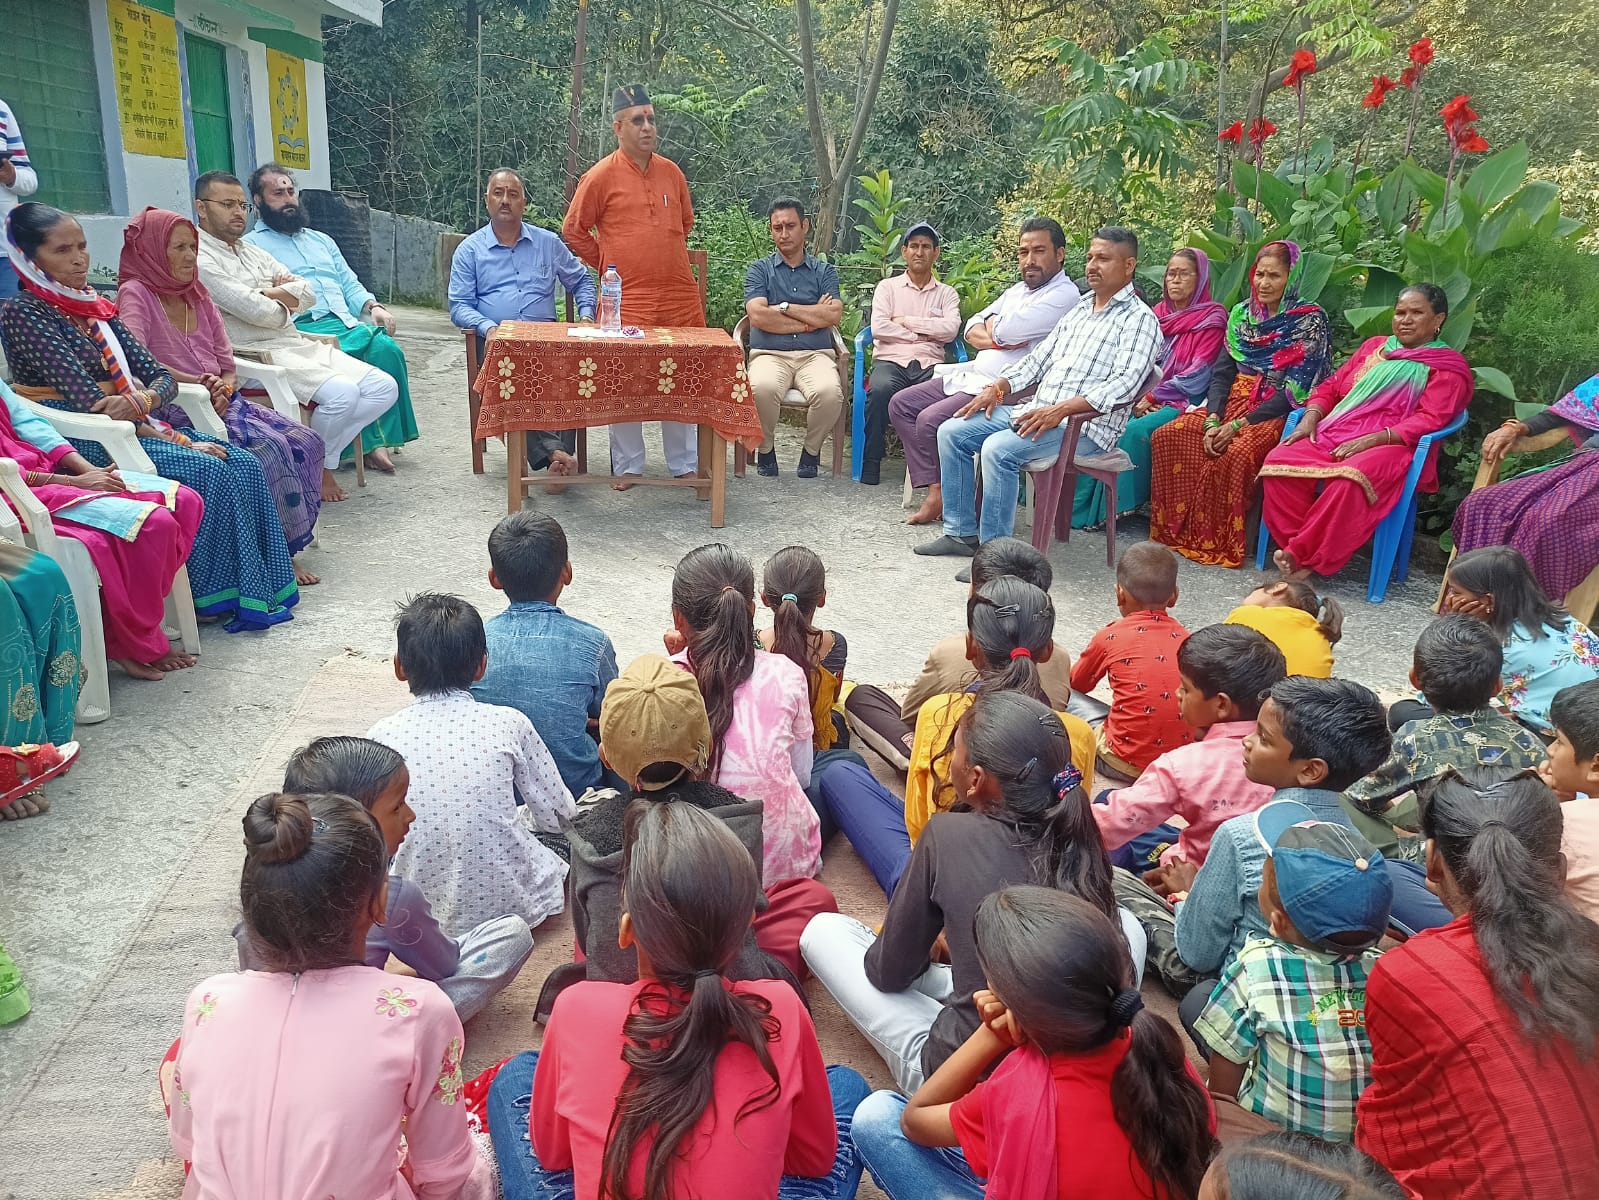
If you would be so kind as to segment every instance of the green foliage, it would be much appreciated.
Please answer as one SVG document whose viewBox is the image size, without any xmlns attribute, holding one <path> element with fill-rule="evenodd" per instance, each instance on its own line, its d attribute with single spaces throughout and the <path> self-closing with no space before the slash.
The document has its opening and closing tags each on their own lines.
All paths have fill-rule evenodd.
<svg viewBox="0 0 1599 1200">
<path fill-rule="evenodd" d="M 709 257 L 707 281 L 707 324 L 730 330 L 744 315 L 744 278 L 749 263 L 772 252 L 769 234 L 745 209 L 724 207 L 698 211 L 689 243 L 692 247 L 705 249 Z"/>
</svg>

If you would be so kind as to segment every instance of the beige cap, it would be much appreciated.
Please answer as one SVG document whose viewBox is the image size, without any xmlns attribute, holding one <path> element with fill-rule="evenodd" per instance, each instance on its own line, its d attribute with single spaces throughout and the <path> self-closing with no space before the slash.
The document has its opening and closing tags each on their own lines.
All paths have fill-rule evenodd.
<svg viewBox="0 0 1599 1200">
<path fill-rule="evenodd" d="M 600 740 L 608 763 L 615 772 L 631 784 L 639 784 L 639 774 L 650 765 L 663 762 L 678 764 L 697 775 L 704 770 L 709 760 L 711 732 L 705 704 L 694 675 L 660 655 L 643 655 L 631 662 L 607 688 L 599 718 Z M 666 783 L 640 784 L 646 789 L 665 787 Z"/>
</svg>

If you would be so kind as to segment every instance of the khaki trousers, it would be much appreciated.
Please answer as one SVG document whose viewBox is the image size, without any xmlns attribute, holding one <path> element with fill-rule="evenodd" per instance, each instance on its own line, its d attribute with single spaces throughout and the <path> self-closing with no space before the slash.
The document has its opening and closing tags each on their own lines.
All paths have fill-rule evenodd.
<svg viewBox="0 0 1599 1200">
<path fill-rule="evenodd" d="M 814 456 L 819 456 L 827 436 L 833 430 L 842 409 L 843 396 L 835 352 L 828 350 L 805 350 L 789 351 L 755 350 L 749 355 L 748 376 L 764 434 L 761 453 L 771 451 L 784 395 L 791 388 L 798 390 L 807 400 L 807 412 L 804 450 Z"/>
</svg>

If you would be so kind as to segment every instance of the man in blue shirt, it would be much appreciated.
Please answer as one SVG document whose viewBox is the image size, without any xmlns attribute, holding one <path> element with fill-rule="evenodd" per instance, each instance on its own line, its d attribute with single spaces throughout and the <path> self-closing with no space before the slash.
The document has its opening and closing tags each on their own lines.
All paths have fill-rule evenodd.
<svg viewBox="0 0 1599 1200">
<path fill-rule="evenodd" d="M 451 266 L 448 295 L 451 320 L 458 328 L 476 330 L 478 355 L 481 360 L 487 335 L 503 321 L 555 321 L 557 282 L 573 295 L 577 316 L 585 322 L 594 319 L 598 291 L 592 277 L 559 236 L 523 221 L 526 199 L 524 182 L 515 171 L 500 168 L 490 175 L 485 200 L 491 223 L 467 237 L 457 248 Z M 528 431 L 528 464 L 534 471 L 548 466 L 551 476 L 576 475 L 575 431 Z"/>
<path fill-rule="evenodd" d="M 486 621 L 487 668 L 471 691 L 480 702 L 514 707 L 529 718 L 553 758 L 565 784 L 574 797 L 601 783 L 605 773 L 589 724 L 597 721 L 606 689 L 618 674 L 614 648 L 603 630 L 566 614 L 556 603 L 573 578 L 565 532 L 552 517 L 523 510 L 503 518 L 489 536 L 490 584 L 503 591 L 511 602 L 506 611 Z M 613 779 L 607 786 L 622 786 Z"/>
<path fill-rule="evenodd" d="M 748 266 L 745 287 L 750 346 L 748 376 L 763 428 L 763 443 L 757 456 L 758 474 L 772 478 L 778 474 L 774 437 L 784 395 L 792 388 L 803 394 L 807 404 L 806 435 L 796 474 L 801 478 L 816 478 L 821 449 L 843 406 L 843 391 L 833 339 L 843 313 L 836 268 L 807 253 L 804 246 L 811 226 L 798 199 L 780 198 L 769 208 L 769 230 L 777 252 Z"/>
<path fill-rule="evenodd" d="M 309 282 L 317 295 L 314 305 L 294 318 L 300 332 L 338 338 L 340 350 L 394 378 L 399 400 L 362 431 L 361 442 L 368 466 L 391 475 L 395 469 L 386 449 L 399 447 L 420 437 L 408 388 L 408 373 L 403 350 L 394 338 L 395 320 L 352 271 L 336 242 L 325 233 L 307 227 L 307 218 L 298 203 L 297 187 L 288 169 L 274 161 L 258 167 L 249 178 L 248 190 L 257 213 L 257 225 L 242 239 L 264 250 L 296 276 Z"/>
</svg>

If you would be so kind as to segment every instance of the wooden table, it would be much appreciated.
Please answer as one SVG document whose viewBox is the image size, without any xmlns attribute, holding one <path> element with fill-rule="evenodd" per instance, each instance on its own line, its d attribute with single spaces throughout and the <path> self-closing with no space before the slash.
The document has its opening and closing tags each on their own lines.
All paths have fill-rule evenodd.
<svg viewBox="0 0 1599 1200">
<path fill-rule="evenodd" d="M 526 474 L 526 433 L 530 430 L 560 430 L 649 421 L 678 421 L 699 427 L 697 474 L 682 479 L 644 477 L 633 482 L 640 486 L 693 487 L 700 499 L 711 501 L 711 527 L 724 526 L 727 442 L 742 441 L 753 451 L 763 436 L 740 349 L 725 330 L 704 328 L 645 328 L 643 338 L 571 336 L 567 330 L 581 327 L 555 322 L 505 322 L 489 335 L 475 387 L 482 401 L 476 432 L 479 438 L 505 436 L 508 456 L 508 511 L 520 511 L 533 478 Z M 614 482 L 607 472 L 552 478 L 568 486 Z"/>
</svg>

